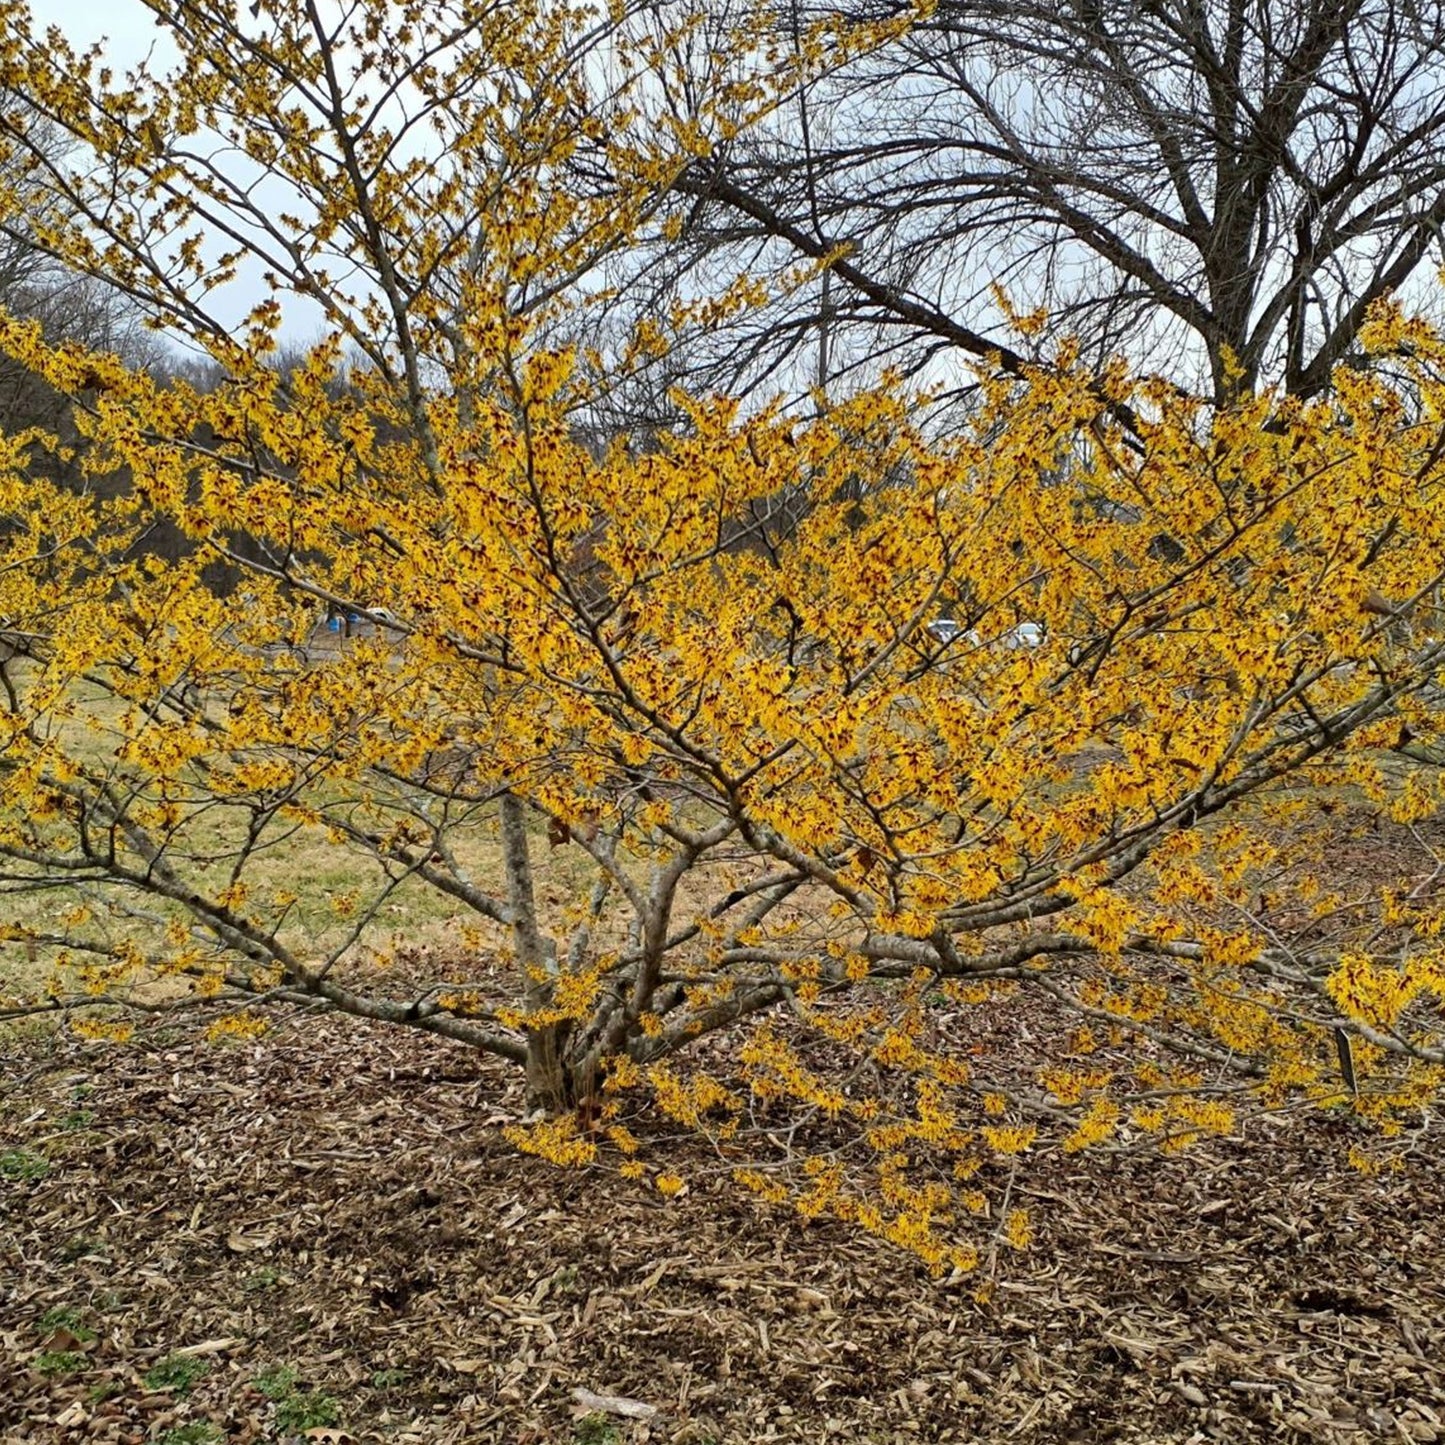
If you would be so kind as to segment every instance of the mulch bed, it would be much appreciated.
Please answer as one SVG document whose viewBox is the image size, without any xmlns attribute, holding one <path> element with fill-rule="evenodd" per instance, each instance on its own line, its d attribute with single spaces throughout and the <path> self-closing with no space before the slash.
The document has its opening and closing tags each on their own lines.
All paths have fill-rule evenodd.
<svg viewBox="0 0 1445 1445">
<path fill-rule="evenodd" d="M 1344 1164 L 1341 1121 L 1298 1122 L 1166 1159 L 1143 1155 L 1039 1159 L 1020 1177 L 1018 1194 L 1038 1218 L 1035 1248 L 995 1259 L 992 1297 L 976 1299 L 980 1275 L 940 1284 L 908 1258 L 829 1221 L 808 1223 L 740 1192 L 700 1144 L 679 1145 L 672 1159 L 690 1189 L 671 1202 L 606 1165 L 569 1173 L 515 1152 L 500 1136 L 521 1106 L 510 1076 L 462 1049 L 353 1020 L 293 1016 L 261 1040 L 217 1046 L 172 1029 L 112 1049 L 47 1035 L 7 1049 L 0 1077 L 0 1438 L 7 1442 L 281 1441 L 343 1429 L 360 1442 L 630 1442 L 875 1441 L 1445 1441 L 1445 1138 L 1428 1128 L 1395 1170 L 1367 1179 Z M 651 1419 L 633 1420 L 574 1396 L 577 1389 L 653 1406 Z"/>
</svg>

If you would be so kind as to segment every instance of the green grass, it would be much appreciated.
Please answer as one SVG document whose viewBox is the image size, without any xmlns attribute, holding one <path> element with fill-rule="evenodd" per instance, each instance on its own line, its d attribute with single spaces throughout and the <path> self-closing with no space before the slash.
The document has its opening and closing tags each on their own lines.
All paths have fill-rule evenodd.
<svg viewBox="0 0 1445 1445">
<path fill-rule="evenodd" d="M 290 1366 L 277 1365 L 269 1367 L 254 1378 L 254 1385 L 264 1397 L 274 1402 L 284 1399 L 292 1392 L 299 1379 L 299 1371 Z"/>
<path fill-rule="evenodd" d="M 278 1430 L 292 1434 L 301 1433 L 307 1430 L 338 1425 L 340 1421 L 340 1408 L 336 1400 L 328 1395 L 311 1390 L 302 1383 L 299 1371 L 292 1365 L 274 1365 L 255 1377 L 254 1384 L 261 1394 L 275 1405 L 275 1419 Z"/>
<path fill-rule="evenodd" d="M 276 1424 L 281 1431 L 299 1434 L 308 1430 L 339 1425 L 341 1417 L 338 1403 L 327 1394 L 305 1392 L 288 1396 L 276 1404 Z"/>
<path fill-rule="evenodd" d="M 97 1337 L 95 1331 L 83 1324 L 83 1313 L 79 1308 L 68 1306 L 56 1306 L 43 1315 L 38 1323 L 39 1332 L 47 1337 L 59 1330 L 65 1330 L 81 1344 L 93 1343 Z"/>
<path fill-rule="evenodd" d="M 35 1368 L 42 1374 L 49 1376 L 65 1376 L 81 1372 L 89 1365 L 88 1356 L 81 1352 L 69 1350 L 44 1351 L 36 1357 Z"/>
<path fill-rule="evenodd" d="M 222 1439 L 220 1428 L 209 1422 L 199 1421 L 172 1427 L 158 1437 L 156 1445 L 209 1445 Z"/>
<path fill-rule="evenodd" d="M 45 1178 L 51 1166 L 45 1157 L 23 1149 L 11 1149 L 0 1153 L 0 1178 L 20 1182 L 30 1182 Z"/>
<path fill-rule="evenodd" d="M 161 1360 L 146 1373 L 143 1382 L 147 1390 L 154 1391 L 170 1390 L 179 1395 L 186 1395 L 210 1371 L 210 1363 L 195 1356 L 171 1355 Z"/>
<path fill-rule="evenodd" d="M 622 1445 L 623 1437 L 619 1427 L 605 1415 L 598 1411 L 580 1418 L 575 1424 L 573 1437 L 574 1445 Z"/>
</svg>

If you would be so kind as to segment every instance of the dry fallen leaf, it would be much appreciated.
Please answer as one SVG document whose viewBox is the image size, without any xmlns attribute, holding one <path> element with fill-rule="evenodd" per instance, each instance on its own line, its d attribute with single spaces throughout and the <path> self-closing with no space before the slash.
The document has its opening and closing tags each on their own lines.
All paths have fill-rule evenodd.
<svg viewBox="0 0 1445 1445">
<path fill-rule="evenodd" d="M 54 1423 L 57 1427 L 77 1427 L 83 1424 L 87 1418 L 87 1413 L 80 1401 L 75 1401 L 55 1418 Z"/>
<path fill-rule="evenodd" d="M 588 1411 L 598 1411 L 638 1420 L 650 1420 L 658 1414 L 657 1408 L 644 1402 L 620 1396 L 598 1394 L 582 1387 L 576 1387 L 572 1392 L 573 1399 Z"/>
<path fill-rule="evenodd" d="M 245 1232 L 236 1228 L 228 1234 L 226 1244 L 229 1251 L 239 1254 L 272 1248 L 277 1236 L 275 1230 Z"/>
<path fill-rule="evenodd" d="M 226 1337 L 203 1341 L 197 1344 L 180 1348 L 171 1352 L 173 1355 L 187 1357 L 212 1355 L 229 1351 L 244 1343 L 244 1337 Z"/>
</svg>

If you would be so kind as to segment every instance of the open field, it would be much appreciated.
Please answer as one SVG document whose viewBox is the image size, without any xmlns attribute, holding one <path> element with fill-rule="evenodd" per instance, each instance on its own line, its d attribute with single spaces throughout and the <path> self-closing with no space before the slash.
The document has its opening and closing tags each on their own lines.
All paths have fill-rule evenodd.
<svg viewBox="0 0 1445 1445">
<path fill-rule="evenodd" d="M 370 852 L 326 838 L 325 829 L 276 827 L 248 859 L 243 877 L 258 903 L 281 893 L 296 895 L 279 933 L 285 942 L 304 947 L 309 957 L 320 955 L 349 935 L 349 922 L 337 917 L 336 898 L 354 895 L 360 907 L 387 886 L 387 877 Z M 249 809 L 243 805 L 219 806 L 194 806 L 170 847 L 177 861 L 193 865 L 196 877 L 213 889 L 221 889 L 239 850 L 248 845 Z M 122 706 L 95 687 L 81 682 L 74 689 L 75 716 L 58 727 L 69 752 L 79 761 L 103 770 L 125 735 L 117 728 Z M 383 947 L 391 934 L 401 929 L 410 937 L 435 928 L 455 913 L 455 904 L 412 878 L 390 891 L 372 928 L 366 931 L 360 947 Z M 89 901 L 81 888 L 28 889 L 16 884 L 0 888 L 0 924 L 45 930 L 67 909 Z M 484 876 L 494 871 L 498 854 L 494 825 L 454 830 L 453 838 L 460 860 Z M 34 984 L 33 970 L 26 970 L 17 950 L 0 944 L 0 993 Z M 142 927 L 119 916 L 108 925 L 111 936 L 144 937 Z M 143 906 L 164 917 L 176 913 L 166 903 L 147 900 Z"/>
<path fill-rule="evenodd" d="M 411 948 L 430 943 L 460 953 L 463 925 L 487 925 L 453 898 L 413 876 L 398 878 L 370 849 L 329 834 L 327 828 L 274 820 L 259 840 L 249 834 L 254 815 L 247 799 L 208 798 L 200 782 L 167 846 L 168 862 L 184 871 L 202 893 L 212 897 L 225 888 L 239 857 L 250 910 L 275 925 L 278 940 L 308 962 L 317 963 L 338 952 L 349 961 L 386 962 L 399 939 Z M 11 930 L 11 939 L 0 934 L 0 996 L 30 997 L 43 988 L 54 964 L 54 950 L 25 943 L 24 933 L 52 934 L 58 921 L 82 907 L 90 916 L 80 932 L 103 945 L 130 940 L 144 947 L 154 944 L 168 920 L 182 920 L 182 909 L 161 898 L 140 896 L 94 880 L 76 885 L 60 875 L 36 882 L 40 869 L 11 864 L 0 886 L 0 930 Z M 73 686 L 73 714 L 53 724 L 73 759 L 103 774 L 128 734 L 120 725 L 123 705 L 93 684 L 81 681 Z M 533 819 L 539 914 L 544 923 L 555 923 L 592 881 L 588 861 L 575 849 L 548 849 L 543 822 Z M 486 886 L 502 887 L 495 807 L 465 809 L 465 817 L 446 827 L 447 846 L 459 867 Z M 341 814 L 363 809 L 374 795 L 365 786 L 332 782 L 312 786 L 306 801 Z M 314 655 L 327 657 L 337 644 L 322 640 Z M 62 993 L 74 979 L 62 969 Z M 167 980 L 160 992 L 175 993 L 177 984 Z M 208 709 L 224 710 L 214 699 Z"/>
<path fill-rule="evenodd" d="M 1424 1131 L 1396 1171 L 1367 1180 L 1342 1164 L 1342 1119 L 1222 1141 L 1169 1161 L 1140 1156 L 1037 1161 L 1025 1186 L 1041 1235 L 1029 1255 L 1005 1253 L 980 1275 L 940 1285 L 902 1256 L 826 1222 L 809 1225 L 740 1194 L 702 1144 L 652 1142 L 690 1183 L 673 1202 L 605 1167 L 568 1173 L 514 1152 L 499 1131 L 522 1107 L 515 1078 L 463 1049 L 346 1019 L 287 1016 L 262 1041 L 223 1048 L 152 1028 L 118 1051 L 44 1036 L 5 1057 L 0 1125 L 0 1438 L 16 1442 L 278 1442 L 331 1426 L 365 1442 L 517 1441 L 537 1445 L 791 1441 L 1445 1441 L 1445 1199 L 1439 1126 Z M 597 1412 L 573 1398 L 576 1389 L 631 1398 L 657 1409 L 646 1423 Z M 992 1274 L 991 1300 L 973 1293 Z"/>
</svg>

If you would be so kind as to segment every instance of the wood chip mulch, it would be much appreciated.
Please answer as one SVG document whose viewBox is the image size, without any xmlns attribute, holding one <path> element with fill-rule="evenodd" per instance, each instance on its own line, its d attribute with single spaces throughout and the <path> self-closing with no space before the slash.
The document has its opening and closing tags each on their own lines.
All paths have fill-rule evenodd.
<svg viewBox="0 0 1445 1445">
<path fill-rule="evenodd" d="M 519 1106 L 506 1075 L 463 1050 L 348 1019 L 294 1018 L 261 1040 L 222 1047 L 173 1032 L 114 1049 L 45 1036 L 3 1048 L 0 1113 L 0 1440 L 7 1442 L 361 1441 L 613 1445 L 635 1442 L 1445 1441 L 1445 1149 L 1439 1129 L 1424 1131 L 1398 1169 L 1370 1179 L 1348 1169 L 1328 1121 L 1161 1159 L 1144 1155 L 1040 1160 L 1020 1187 L 1040 1226 L 1033 1250 L 997 1259 L 991 1300 L 974 1298 L 981 1276 L 940 1284 L 902 1255 L 829 1222 L 809 1224 L 744 1195 L 697 1145 L 672 1160 L 691 1187 L 672 1202 L 602 1166 L 568 1173 L 516 1153 L 499 1135 Z"/>
</svg>

